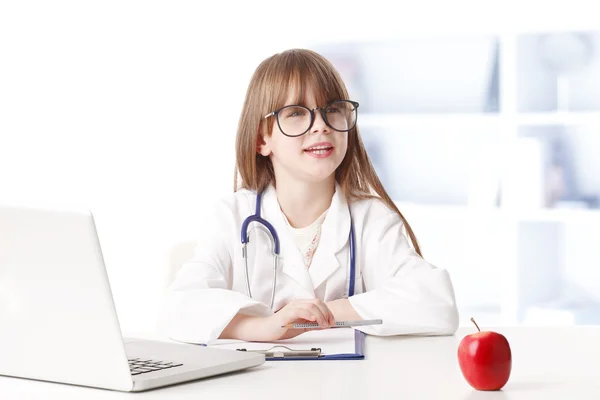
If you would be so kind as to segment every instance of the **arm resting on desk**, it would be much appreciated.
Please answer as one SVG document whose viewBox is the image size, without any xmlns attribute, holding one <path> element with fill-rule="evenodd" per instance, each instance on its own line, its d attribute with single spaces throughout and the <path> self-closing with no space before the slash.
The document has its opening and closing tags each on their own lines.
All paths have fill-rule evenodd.
<svg viewBox="0 0 600 400">
<path fill-rule="evenodd" d="M 363 319 L 356 311 L 348 299 L 338 299 L 326 303 L 326 304 L 333 314 L 336 321 L 355 321 Z"/>
<path fill-rule="evenodd" d="M 448 271 L 435 267 L 418 254 L 410 245 L 403 231 L 403 222 L 395 212 L 375 202 L 367 203 L 370 208 L 367 212 L 359 243 L 362 247 L 362 253 L 359 257 L 362 265 L 361 271 L 365 292 L 352 296 L 348 300 L 354 310 L 364 319 L 383 319 L 383 325 L 359 327 L 365 333 L 382 336 L 406 334 L 439 335 L 453 334 L 458 327 L 458 315 L 453 286 Z"/>
</svg>

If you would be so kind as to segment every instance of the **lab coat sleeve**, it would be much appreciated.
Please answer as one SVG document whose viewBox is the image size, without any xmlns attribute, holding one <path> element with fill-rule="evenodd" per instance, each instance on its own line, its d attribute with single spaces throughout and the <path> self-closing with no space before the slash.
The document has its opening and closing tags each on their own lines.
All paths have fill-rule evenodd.
<svg viewBox="0 0 600 400">
<path fill-rule="evenodd" d="M 410 245 L 403 231 L 403 222 L 395 212 L 390 211 L 372 221 L 365 229 L 362 242 L 365 249 L 362 259 L 364 266 L 362 273 L 366 292 L 350 297 L 349 301 L 358 314 L 364 319 L 383 319 L 383 324 L 359 328 L 365 333 L 380 336 L 387 336 L 404 334 L 423 335 L 453 335 L 458 327 L 458 314 L 453 286 L 448 271 L 431 265 L 418 255 Z"/>
<path fill-rule="evenodd" d="M 159 325 L 161 331 L 174 340 L 187 343 L 206 344 L 218 338 L 223 330 L 237 313 L 261 316 L 271 315 L 272 311 L 264 303 L 252 300 L 245 294 L 232 290 L 232 265 L 233 241 L 238 235 L 234 234 L 235 225 L 233 208 L 221 203 L 207 218 L 201 228 L 203 233 L 197 243 L 193 258 L 183 265 L 166 291 L 162 307 Z"/>
</svg>

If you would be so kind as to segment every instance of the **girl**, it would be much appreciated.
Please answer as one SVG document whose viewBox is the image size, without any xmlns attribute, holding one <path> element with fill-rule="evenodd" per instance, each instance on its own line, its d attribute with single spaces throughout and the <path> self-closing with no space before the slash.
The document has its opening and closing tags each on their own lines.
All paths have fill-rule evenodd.
<svg viewBox="0 0 600 400">
<path fill-rule="evenodd" d="M 339 74 L 326 59 L 311 50 L 289 50 L 266 59 L 257 68 L 249 85 L 237 132 L 235 193 L 219 202 L 202 229 L 206 236 L 199 239 L 194 257 L 181 268 L 167 293 L 163 319 L 168 337 L 182 342 L 206 343 L 219 338 L 265 341 L 289 338 L 301 334 L 305 330 L 282 327 L 293 322 L 317 322 L 322 329 L 342 320 L 383 319 L 383 324 L 357 328 L 368 334 L 379 335 L 418 334 L 452 334 L 457 330 L 458 318 L 452 283 L 447 271 L 433 266 L 424 260 L 412 229 L 386 192 L 375 172 L 364 147 L 356 124 L 359 104 L 350 100 Z M 272 224 L 278 240 L 280 258 L 273 258 L 273 235 L 256 222 L 243 226 L 244 219 L 260 211 L 260 217 Z M 242 249 L 240 235 L 248 231 L 249 241 L 246 249 Z M 354 282 L 351 281 L 351 258 L 354 258 Z M 347 296 L 353 286 L 355 294 Z"/>
</svg>

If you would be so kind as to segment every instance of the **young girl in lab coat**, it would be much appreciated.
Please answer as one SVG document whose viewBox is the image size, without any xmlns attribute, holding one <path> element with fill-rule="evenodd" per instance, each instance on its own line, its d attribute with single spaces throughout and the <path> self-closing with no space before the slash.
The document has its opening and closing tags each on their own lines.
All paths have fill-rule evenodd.
<svg viewBox="0 0 600 400">
<path fill-rule="evenodd" d="M 453 334 L 457 328 L 458 318 L 453 287 L 448 272 L 425 261 L 411 227 L 385 191 L 367 155 L 356 124 L 359 105 L 351 100 L 339 74 L 325 58 L 310 50 L 290 50 L 271 56 L 258 66 L 248 88 L 237 131 L 235 192 L 218 202 L 202 229 L 204 236 L 198 240 L 194 257 L 183 265 L 168 290 L 162 317 L 166 333 L 174 340 L 192 343 L 206 343 L 219 338 L 231 338 L 249 341 L 269 341 L 297 336 L 305 330 L 282 327 L 293 322 L 317 322 L 322 329 L 342 320 L 383 319 L 383 324 L 356 328 L 373 335 L 426 334 Z M 243 220 L 254 214 L 259 192 L 261 196 L 261 216 L 275 228 L 280 244 L 280 255 L 275 277 L 272 238 L 253 222 L 248 228 L 247 268 L 242 253 L 241 237 Z M 351 221 L 355 240 L 355 293 L 348 298 Z"/>
</svg>

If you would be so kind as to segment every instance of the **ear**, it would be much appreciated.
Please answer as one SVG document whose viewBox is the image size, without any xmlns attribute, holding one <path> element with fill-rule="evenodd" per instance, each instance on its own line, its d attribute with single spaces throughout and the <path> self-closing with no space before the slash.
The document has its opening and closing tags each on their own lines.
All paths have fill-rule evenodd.
<svg viewBox="0 0 600 400">
<path fill-rule="evenodd" d="M 259 133 L 257 137 L 257 145 L 256 149 L 257 153 L 258 153 L 264 156 L 268 156 L 271 154 L 271 150 L 269 144 L 270 138 L 268 137 L 263 136 L 265 135 Z"/>
</svg>

